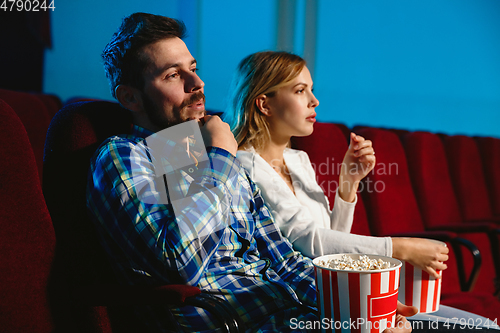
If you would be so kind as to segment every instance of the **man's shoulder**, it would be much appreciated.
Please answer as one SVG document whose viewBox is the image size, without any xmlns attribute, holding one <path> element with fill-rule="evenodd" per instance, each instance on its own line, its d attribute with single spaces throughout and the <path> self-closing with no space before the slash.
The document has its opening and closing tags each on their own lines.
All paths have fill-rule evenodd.
<svg viewBox="0 0 500 333">
<path fill-rule="evenodd" d="M 107 138 L 100 144 L 96 150 L 92 159 L 93 162 L 106 156 L 112 157 L 113 156 L 125 154 L 130 154 L 130 151 L 135 150 L 138 148 L 143 148 L 144 144 L 143 145 L 144 138 L 129 134 L 125 134 L 121 135 L 115 135 Z"/>
</svg>

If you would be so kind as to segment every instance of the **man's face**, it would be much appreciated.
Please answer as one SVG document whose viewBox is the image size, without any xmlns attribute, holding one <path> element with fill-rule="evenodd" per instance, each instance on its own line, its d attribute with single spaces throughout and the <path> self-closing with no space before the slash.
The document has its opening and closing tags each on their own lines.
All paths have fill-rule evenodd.
<svg viewBox="0 0 500 333">
<path fill-rule="evenodd" d="M 150 122 L 153 130 L 161 130 L 188 120 L 202 118 L 205 114 L 205 98 L 203 92 L 204 83 L 197 75 L 196 61 L 190 53 L 185 44 L 181 39 L 175 37 L 161 40 L 144 48 L 142 52 L 144 56 L 148 58 L 150 63 L 144 71 L 143 106 L 149 117 Z"/>
</svg>

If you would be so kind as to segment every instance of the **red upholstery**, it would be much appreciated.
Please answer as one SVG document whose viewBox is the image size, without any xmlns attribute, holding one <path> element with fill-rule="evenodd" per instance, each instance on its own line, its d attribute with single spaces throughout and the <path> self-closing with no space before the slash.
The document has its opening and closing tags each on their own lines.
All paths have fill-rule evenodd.
<svg viewBox="0 0 500 333">
<path fill-rule="evenodd" d="M 410 172 L 416 197 L 427 229 L 446 229 L 459 232 L 459 236 L 467 239 L 473 242 L 481 252 L 483 264 L 474 290 L 496 293 L 497 289 L 495 282 L 499 270 L 498 257 L 493 256 L 494 252 L 498 254 L 498 239 L 493 235 L 489 238 L 488 234 L 494 233 L 495 224 L 485 228 L 476 228 L 477 224 L 465 224 L 462 219 L 458 203 L 450 179 L 445 151 L 441 140 L 437 135 L 426 132 L 414 132 L 407 135 L 404 140 Z M 469 261 L 465 261 L 466 266 Z"/>
<path fill-rule="evenodd" d="M 141 328 L 134 328 L 135 323 L 130 313 L 132 304 L 153 304 L 176 305 L 193 302 L 195 306 L 201 306 L 198 298 L 193 301 L 192 296 L 200 295 L 200 290 L 195 287 L 183 285 L 153 286 L 148 287 L 136 286 L 121 286 L 117 284 L 108 262 L 107 257 L 100 245 L 94 225 L 88 218 L 86 207 L 86 189 L 88 169 L 90 165 L 90 159 L 100 143 L 110 136 L 128 133 L 132 128 L 131 113 L 116 103 L 103 101 L 93 101 L 69 104 L 62 108 L 53 118 L 47 136 L 44 163 L 44 192 L 57 236 L 58 258 L 55 270 L 61 281 L 68 280 L 66 293 L 59 282 L 58 292 L 54 292 L 55 323 L 62 332 L 112 332 L 132 332 L 140 332 Z M 171 321 L 172 329 L 177 325 Z"/>
<path fill-rule="evenodd" d="M 372 140 L 377 160 L 374 170 L 368 175 L 364 184 L 363 197 L 369 216 L 371 230 L 378 235 L 384 235 L 413 232 L 420 232 L 424 230 L 423 224 L 416 200 L 411 185 L 404 151 L 397 135 L 389 131 L 372 128 L 359 129 L 358 134 Z"/>
<path fill-rule="evenodd" d="M 310 136 L 304 137 L 296 137 L 292 138 L 292 148 L 303 150 L 307 152 L 312 163 L 315 168 L 318 183 L 322 187 L 329 200 L 331 209 L 334 204 L 335 195 L 338 185 L 340 168 L 345 154 L 348 148 L 348 143 L 346 140 L 345 134 L 336 124 L 330 123 L 315 123 L 314 127 L 314 131 Z M 358 195 L 358 201 L 355 212 L 354 222 L 350 233 L 365 235 L 370 235 L 370 231 L 362 199 Z"/>
<path fill-rule="evenodd" d="M 402 234 L 418 236 L 426 238 L 436 238 L 444 240 L 449 236 L 450 257 L 447 262 L 448 268 L 443 274 L 444 282 L 442 288 L 443 304 L 457 307 L 492 318 L 496 318 L 490 308 L 483 305 L 488 301 L 495 305 L 497 301 L 492 294 L 469 293 L 461 292 L 461 285 L 459 281 L 459 266 L 455 260 L 469 260 L 467 252 L 462 257 L 457 256 L 463 253 L 452 245 L 455 234 L 448 232 L 440 235 L 435 232 L 426 232 L 415 197 L 409 175 L 405 153 L 400 140 L 396 134 L 390 131 L 372 128 L 359 129 L 358 133 L 368 139 L 372 140 L 378 162 L 372 173 L 367 177 L 365 189 L 362 193 L 367 209 L 371 230 L 380 235 L 395 235 Z M 459 301 L 465 297 L 470 299 L 465 305 Z"/>
<path fill-rule="evenodd" d="M 34 153 L 40 181 L 42 180 L 43 162 L 43 154 L 46 132 L 50 122 L 50 118 L 45 106 L 40 99 L 33 95 L 28 93 L 0 89 L 0 99 L 2 99 L 11 106 L 21 120 L 25 128 Z"/>
<path fill-rule="evenodd" d="M 344 136 L 349 144 L 350 141 L 350 133 L 352 132 L 349 127 L 344 124 L 340 123 L 334 123 L 334 125 L 340 129 L 344 135 Z"/>
<path fill-rule="evenodd" d="M 479 150 L 474 139 L 471 137 L 460 135 L 446 137 L 444 142 L 450 170 L 450 174 L 455 191 L 464 220 L 468 222 L 479 221 L 490 221 L 494 220 L 493 213 L 491 206 L 480 155 Z"/>
<path fill-rule="evenodd" d="M 495 216 L 500 216 L 500 139 L 491 137 L 482 137 L 476 139 L 481 155 L 486 182 L 488 188 L 490 201 L 491 203 L 493 212 Z"/>
<path fill-rule="evenodd" d="M 36 95 L 44 104 L 48 112 L 50 118 L 52 118 L 59 110 L 62 106 L 62 102 L 58 96 L 51 94 L 46 94 L 38 93 L 40 94 L 36 94 Z"/>
<path fill-rule="evenodd" d="M 43 197 L 38 175 L 36 161 L 25 129 L 20 119 L 9 105 L 0 99 L 0 131 L 4 139 L 0 149 L 1 160 L 0 167 L 0 285 L 0 331 L 7 333 L 30 332 L 52 332 L 53 328 L 48 299 L 47 290 L 49 275 L 54 255 L 55 237 L 50 217 Z"/>
</svg>

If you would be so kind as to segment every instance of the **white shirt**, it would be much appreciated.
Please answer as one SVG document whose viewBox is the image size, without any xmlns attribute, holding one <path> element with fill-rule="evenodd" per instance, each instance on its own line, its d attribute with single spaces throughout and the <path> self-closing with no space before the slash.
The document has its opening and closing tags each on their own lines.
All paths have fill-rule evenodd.
<svg viewBox="0 0 500 333">
<path fill-rule="evenodd" d="M 348 203 L 340 198 L 337 191 L 335 198 L 335 206 L 333 211 L 329 211 L 329 202 L 323 191 L 316 181 L 315 172 L 306 153 L 302 151 L 286 148 L 283 154 L 284 159 L 292 180 L 295 195 L 281 176 L 253 149 L 242 151 L 238 150 L 237 157 L 252 179 L 261 190 L 264 199 L 282 233 L 293 245 L 295 249 L 312 258 L 326 254 L 343 253 L 359 253 L 392 256 L 392 242 L 390 237 L 373 237 L 350 234 L 356 201 L 352 203 Z"/>
</svg>

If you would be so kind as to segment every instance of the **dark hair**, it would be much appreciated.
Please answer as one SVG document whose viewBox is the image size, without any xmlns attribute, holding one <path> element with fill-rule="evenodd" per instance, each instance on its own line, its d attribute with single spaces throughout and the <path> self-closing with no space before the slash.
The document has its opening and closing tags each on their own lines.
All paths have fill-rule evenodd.
<svg viewBox="0 0 500 333">
<path fill-rule="evenodd" d="M 186 28 L 183 22 L 178 20 L 162 16 L 145 13 L 135 13 L 123 19 L 122 23 L 102 52 L 102 57 L 105 71 L 110 87 L 112 96 L 116 99 L 115 88 L 121 84 L 126 84 L 142 90 L 144 83 L 142 75 L 144 70 L 148 64 L 148 59 L 141 55 L 142 48 L 146 46 L 167 38 L 177 37 L 181 39 L 185 37 Z"/>
</svg>

